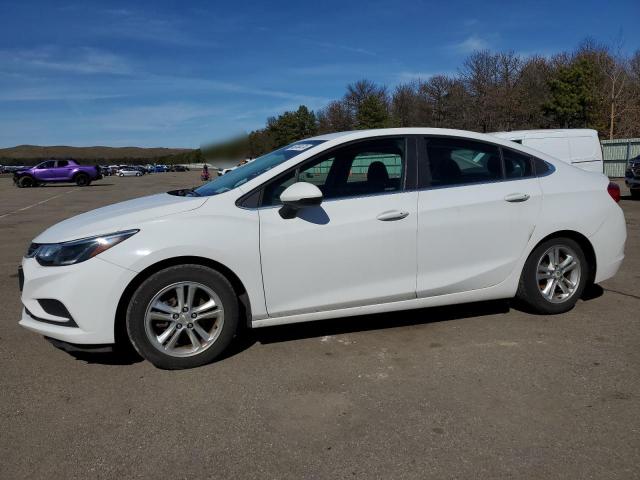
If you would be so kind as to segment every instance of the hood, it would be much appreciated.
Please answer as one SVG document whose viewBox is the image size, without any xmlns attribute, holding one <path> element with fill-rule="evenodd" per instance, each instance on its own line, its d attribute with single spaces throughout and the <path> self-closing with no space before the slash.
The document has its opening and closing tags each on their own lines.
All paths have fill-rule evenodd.
<svg viewBox="0 0 640 480">
<path fill-rule="evenodd" d="M 164 193 L 144 197 L 115 204 L 87 212 L 68 219 L 54 225 L 43 232 L 34 239 L 34 243 L 55 243 L 115 232 L 127 229 L 140 228 L 142 223 L 162 217 L 196 209 L 203 205 L 209 197 L 191 197 L 177 196 Z"/>
</svg>

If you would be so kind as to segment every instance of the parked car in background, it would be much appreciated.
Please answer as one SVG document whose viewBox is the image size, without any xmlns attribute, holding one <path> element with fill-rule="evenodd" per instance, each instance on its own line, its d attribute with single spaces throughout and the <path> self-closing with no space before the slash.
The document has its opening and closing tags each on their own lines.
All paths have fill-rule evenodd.
<svg viewBox="0 0 640 480">
<path fill-rule="evenodd" d="M 141 173 L 138 169 L 131 167 L 123 167 L 125 168 L 120 168 L 117 173 L 117 175 L 121 177 L 132 176 L 142 176 L 142 171 Z"/>
<path fill-rule="evenodd" d="M 155 165 L 154 170 L 155 173 L 163 173 L 168 171 L 168 169 L 166 165 Z"/>
<path fill-rule="evenodd" d="M 490 134 L 497 137 L 510 140 L 545 153 L 587 171 L 603 173 L 604 169 L 602 150 L 597 131 L 589 129 L 557 129 L 553 130 L 526 130 L 507 132 L 497 132 Z"/>
<path fill-rule="evenodd" d="M 33 167 L 15 171 L 13 178 L 15 184 L 19 187 L 31 187 L 49 183 L 67 183 L 71 182 L 75 183 L 79 186 L 88 186 L 91 182 L 103 178 L 99 168 L 95 166 L 84 166 L 80 165 L 73 160 L 47 160 Z"/>
<path fill-rule="evenodd" d="M 6 165 L 2 167 L 2 173 L 13 173 L 20 170 L 28 169 L 29 167 L 22 165 L 17 166 L 15 165 Z"/>
<path fill-rule="evenodd" d="M 173 171 L 178 172 L 185 172 L 190 170 L 186 167 L 182 165 L 175 165 L 173 169 Z"/>
<path fill-rule="evenodd" d="M 22 262 L 22 326 L 63 342 L 83 344 L 109 344 L 123 332 L 141 355 L 161 368 L 189 368 L 209 362 L 223 354 L 241 325 L 258 327 L 425 307 L 515 297 L 539 314 L 556 314 L 571 310 L 587 286 L 615 276 L 623 260 L 626 231 L 624 215 L 618 204 L 620 190 L 605 177 L 580 170 L 540 151 L 493 136 L 457 130 L 422 128 L 395 128 L 329 134 L 293 143 L 194 189 L 183 189 L 120 203 L 82 214 L 53 226 L 35 238 Z"/>
<path fill-rule="evenodd" d="M 100 173 L 104 176 L 111 176 L 112 174 L 112 172 L 108 165 L 99 165 L 98 167 L 100 171 Z"/>
<path fill-rule="evenodd" d="M 640 156 L 637 156 L 629 161 L 625 173 L 625 183 L 630 190 L 632 197 L 636 198 L 640 198 Z"/>
<path fill-rule="evenodd" d="M 226 174 L 238 168 L 238 166 L 232 166 L 234 167 L 222 168 L 218 168 L 217 171 L 218 176 L 221 176 Z"/>
</svg>

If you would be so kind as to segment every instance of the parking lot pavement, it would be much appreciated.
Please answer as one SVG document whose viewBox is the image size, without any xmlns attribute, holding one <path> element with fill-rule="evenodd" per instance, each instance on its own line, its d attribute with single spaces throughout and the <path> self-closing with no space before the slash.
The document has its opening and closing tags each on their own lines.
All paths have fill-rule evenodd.
<svg viewBox="0 0 640 480">
<path fill-rule="evenodd" d="M 604 284 L 567 314 L 550 317 L 532 316 L 497 302 L 353 318 L 257 330 L 236 345 L 227 359 L 190 371 L 161 371 L 138 359 L 106 354 L 70 354 L 57 349 L 44 339 L 17 326 L 20 304 L 15 269 L 30 240 L 46 227 L 69 216 L 116 201 L 199 183 L 197 171 L 126 178 L 108 177 L 85 189 L 69 186 L 16 189 L 8 179 L 0 179 L 0 292 L 5 304 L 0 317 L 0 478 L 455 478 L 640 478 L 640 202 L 624 198 L 621 203 L 628 221 L 627 257 L 618 276 Z"/>
</svg>

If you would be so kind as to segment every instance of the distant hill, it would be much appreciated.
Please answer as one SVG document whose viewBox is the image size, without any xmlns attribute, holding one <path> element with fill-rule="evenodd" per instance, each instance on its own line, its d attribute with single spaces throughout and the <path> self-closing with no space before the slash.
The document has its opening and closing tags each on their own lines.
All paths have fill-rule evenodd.
<svg viewBox="0 0 640 480">
<path fill-rule="evenodd" d="M 130 147 L 116 147 L 96 146 L 88 147 L 20 145 L 15 147 L 0 149 L 0 163 L 9 163 L 6 161 L 24 161 L 28 163 L 49 158 L 70 158 L 92 162 L 98 161 L 129 160 L 148 160 L 164 158 L 175 156 L 184 156 L 195 150 L 179 148 L 152 148 Z"/>
</svg>

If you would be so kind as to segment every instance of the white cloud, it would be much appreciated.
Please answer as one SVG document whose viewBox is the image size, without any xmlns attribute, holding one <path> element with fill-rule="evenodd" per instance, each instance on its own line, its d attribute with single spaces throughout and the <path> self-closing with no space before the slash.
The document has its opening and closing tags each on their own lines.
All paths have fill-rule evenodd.
<svg viewBox="0 0 640 480">
<path fill-rule="evenodd" d="M 340 50 L 348 52 L 353 53 L 369 56 L 374 56 L 378 55 L 374 52 L 363 48 L 329 42 L 319 41 L 310 41 L 311 44 L 321 47 L 331 49 Z"/>
<path fill-rule="evenodd" d="M 0 50 L 0 62 L 5 69 L 16 70 L 24 70 L 25 68 L 43 70 L 52 70 L 65 73 L 86 74 L 102 74 L 125 75 L 132 73 L 131 66 L 124 58 L 107 51 L 86 47 L 80 47 L 66 50 L 53 46 L 47 46 L 33 49 Z"/>
<path fill-rule="evenodd" d="M 176 18 L 153 16 L 147 12 L 139 13 L 126 9 L 114 9 L 105 11 L 112 19 L 105 23 L 92 28 L 91 32 L 103 36 L 132 39 L 141 41 L 186 47 L 218 47 L 219 43 L 208 38 L 209 31 L 201 31 L 197 34 L 192 33 L 188 25 Z"/>
<path fill-rule="evenodd" d="M 226 114 L 226 109 L 178 102 L 176 103 L 168 103 L 120 108 L 105 114 L 99 114 L 92 117 L 91 121 L 95 123 L 100 129 L 122 131 L 149 131 L 164 130 L 171 131 L 190 122 Z"/>
<path fill-rule="evenodd" d="M 462 41 L 458 43 L 451 45 L 452 49 L 460 53 L 472 53 L 473 51 L 482 50 L 490 48 L 490 44 L 489 41 L 483 38 L 476 35 L 471 35 Z"/>
<path fill-rule="evenodd" d="M 422 80 L 426 80 L 433 76 L 435 73 L 427 72 L 402 71 L 398 74 L 398 78 L 402 81 Z"/>
<path fill-rule="evenodd" d="M 80 92 L 76 90 L 62 87 L 51 87 L 44 86 L 40 87 L 34 87 L 7 89 L 0 90 L 0 102 L 41 101 L 87 101 L 120 98 L 126 96 L 122 94 L 116 94 L 93 92 L 89 91 L 85 92 Z"/>
</svg>

